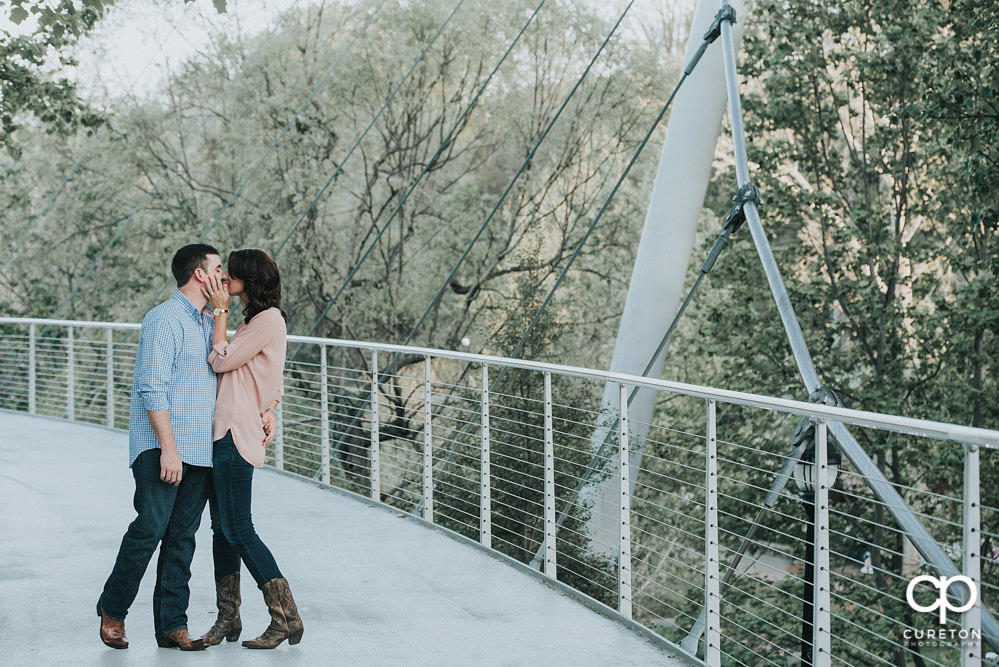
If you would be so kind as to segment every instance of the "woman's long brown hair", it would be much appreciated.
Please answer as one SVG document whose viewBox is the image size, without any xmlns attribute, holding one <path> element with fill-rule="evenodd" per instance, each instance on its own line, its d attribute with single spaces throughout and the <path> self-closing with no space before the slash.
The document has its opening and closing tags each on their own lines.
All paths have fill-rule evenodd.
<svg viewBox="0 0 999 667">
<path fill-rule="evenodd" d="M 230 252 L 227 263 L 228 274 L 244 282 L 244 289 L 248 302 L 245 306 L 245 322 L 249 322 L 254 316 L 275 306 L 287 323 L 288 317 L 281 307 L 281 284 L 279 271 L 275 261 L 267 252 L 259 249 L 242 249 Z"/>
</svg>

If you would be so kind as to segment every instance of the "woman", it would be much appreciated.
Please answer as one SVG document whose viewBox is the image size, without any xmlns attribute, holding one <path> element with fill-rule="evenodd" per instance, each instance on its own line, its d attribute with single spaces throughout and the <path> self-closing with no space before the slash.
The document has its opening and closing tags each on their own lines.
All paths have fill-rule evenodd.
<svg viewBox="0 0 999 667">
<path fill-rule="evenodd" d="M 253 469 L 263 465 L 267 440 L 262 424 L 262 416 L 276 407 L 281 396 L 286 347 L 286 318 L 281 306 L 280 278 L 276 263 L 265 251 L 245 248 L 229 254 L 226 275 L 209 277 L 203 288 L 215 312 L 213 348 L 207 360 L 220 376 L 213 423 L 213 492 L 209 499 L 213 536 L 213 553 L 219 617 L 204 638 L 208 646 L 238 639 L 242 626 L 239 614 L 240 596 L 240 561 L 244 562 L 263 594 L 272 621 L 257 639 L 242 642 L 244 647 L 260 649 L 276 648 L 286 637 L 291 645 L 300 642 L 304 628 L 287 582 L 272 555 L 253 528 L 250 509 Z M 244 307 L 245 319 L 229 342 L 226 333 L 230 296 L 238 296 Z"/>
</svg>

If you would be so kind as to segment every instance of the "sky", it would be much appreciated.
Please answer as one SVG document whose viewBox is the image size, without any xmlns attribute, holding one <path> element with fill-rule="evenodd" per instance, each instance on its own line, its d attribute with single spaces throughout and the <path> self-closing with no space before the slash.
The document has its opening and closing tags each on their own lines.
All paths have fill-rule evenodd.
<svg viewBox="0 0 999 667">
<path fill-rule="evenodd" d="M 295 6 L 305 6 L 318 0 L 229 0 L 226 14 L 217 14 L 211 0 L 195 0 L 187 4 L 181 0 L 118 0 L 92 32 L 82 40 L 76 54 L 79 65 L 75 71 L 64 73 L 77 81 L 84 95 L 99 107 L 115 98 L 135 96 L 141 98 L 156 90 L 171 72 L 178 70 L 183 61 L 208 46 L 212 32 L 224 31 L 230 34 L 254 34 L 270 29 L 284 12 Z M 655 19 L 664 6 L 694 7 L 696 0 L 636 0 L 627 28 L 634 31 L 637 23 Z M 600 7 L 615 15 L 623 9 L 628 0 L 592 0 Z M 4 13 L 0 17 L 0 29 L 17 33 L 29 28 L 28 22 L 21 26 L 12 26 Z M 591 0 L 569 0 L 573 2 L 587 2 Z"/>
<path fill-rule="evenodd" d="M 194 0 L 188 4 L 181 0 L 117 0 L 116 4 L 108 10 L 92 32 L 81 40 L 75 54 L 80 65 L 73 71 L 64 71 L 59 73 L 77 81 L 83 93 L 99 104 L 115 97 L 134 95 L 142 96 L 156 89 L 169 73 L 176 70 L 183 61 L 208 45 L 213 32 L 254 34 L 269 29 L 283 12 L 295 5 L 307 5 L 310 0 L 228 0 L 228 11 L 222 15 L 216 12 L 211 0 Z M 24 34 L 34 28 L 31 18 L 18 26 L 8 20 L 6 5 L 0 13 L 0 30 L 13 34 Z"/>
<path fill-rule="evenodd" d="M 308 0 L 229 0 L 226 14 L 217 13 L 210 0 L 196 0 L 188 4 L 178 0 L 121 0 L 102 20 L 92 34 L 82 41 L 77 55 L 80 65 L 76 77 L 82 89 L 98 100 L 133 95 L 140 97 L 156 89 L 171 71 L 176 71 L 184 60 L 207 47 L 213 32 L 254 34 L 270 29 L 279 16 L 295 5 L 306 5 Z"/>
</svg>

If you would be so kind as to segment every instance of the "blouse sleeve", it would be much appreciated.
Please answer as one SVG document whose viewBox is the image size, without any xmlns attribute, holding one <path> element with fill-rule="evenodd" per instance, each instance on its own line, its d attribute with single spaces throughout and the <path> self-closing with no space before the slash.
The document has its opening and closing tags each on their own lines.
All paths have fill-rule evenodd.
<svg viewBox="0 0 999 667">
<path fill-rule="evenodd" d="M 277 332 L 274 320 L 266 312 L 258 315 L 236 333 L 230 341 L 222 341 L 214 345 L 208 357 L 208 362 L 217 373 L 232 371 L 246 364 L 255 356 L 260 353 Z"/>
</svg>

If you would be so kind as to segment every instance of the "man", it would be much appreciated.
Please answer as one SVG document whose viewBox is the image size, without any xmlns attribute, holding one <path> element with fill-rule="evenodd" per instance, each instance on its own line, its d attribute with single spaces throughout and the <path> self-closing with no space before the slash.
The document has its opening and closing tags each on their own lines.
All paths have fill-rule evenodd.
<svg viewBox="0 0 999 667">
<path fill-rule="evenodd" d="M 134 505 L 137 515 L 125 533 L 112 571 L 96 607 L 101 620 L 100 637 L 107 646 L 120 649 L 128 648 L 123 622 L 154 551 L 160 545 L 153 599 L 155 635 L 159 646 L 191 650 L 206 649 L 203 640 L 189 637 L 186 612 L 189 600 L 190 567 L 195 547 L 195 537 L 211 486 L 212 446 L 212 423 L 216 392 L 216 375 L 206 361 L 212 346 L 213 317 L 202 288 L 209 275 L 223 275 L 218 251 L 208 244 L 191 244 L 177 251 L 170 265 L 178 287 L 170 300 L 150 310 L 141 324 L 131 396 L 129 427 L 129 462 L 135 482 Z"/>
</svg>

